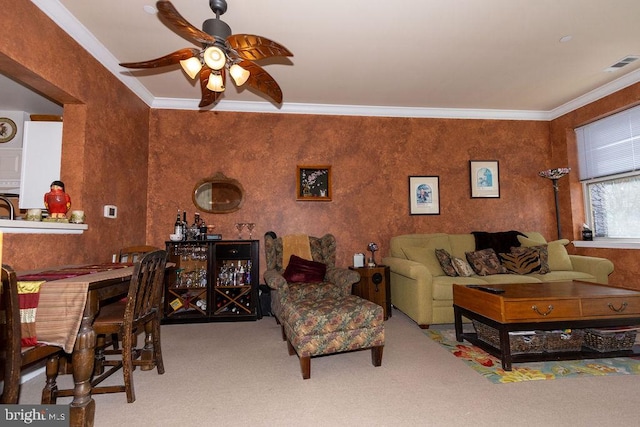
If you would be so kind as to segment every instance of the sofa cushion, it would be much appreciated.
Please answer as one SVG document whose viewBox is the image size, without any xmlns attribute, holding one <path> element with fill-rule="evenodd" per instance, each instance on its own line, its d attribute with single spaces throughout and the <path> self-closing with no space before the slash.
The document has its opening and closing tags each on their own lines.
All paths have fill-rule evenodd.
<svg viewBox="0 0 640 427">
<path fill-rule="evenodd" d="M 432 299 L 435 301 L 445 301 L 447 306 L 451 307 L 453 296 L 453 284 L 463 284 L 461 285 L 473 284 L 478 285 L 487 284 L 486 277 L 494 277 L 492 276 L 480 277 L 476 275 L 468 277 L 455 277 L 443 276 L 433 279 L 433 290 Z"/>
<path fill-rule="evenodd" d="M 407 259 L 420 263 L 426 266 L 433 276 L 441 276 L 446 274 L 442 269 L 438 260 L 435 253 L 435 249 L 426 248 L 422 247 L 403 247 L 402 249 Z"/>
<path fill-rule="evenodd" d="M 509 252 L 511 247 L 521 246 L 518 240 L 518 236 L 526 237 L 523 233 L 513 230 L 510 231 L 498 232 L 487 232 L 475 231 L 471 233 L 475 239 L 475 250 L 480 250 L 489 248 L 493 249 L 496 253 L 505 253 Z"/>
<path fill-rule="evenodd" d="M 539 272 L 541 269 L 541 260 L 539 247 L 513 247 L 509 253 L 500 253 L 499 257 L 503 266 L 507 269 L 509 273 L 516 274 L 529 274 L 535 272 Z"/>
<path fill-rule="evenodd" d="M 452 234 L 448 235 L 448 241 L 450 246 L 450 250 L 443 246 L 437 246 L 440 248 L 446 248 L 452 257 L 466 258 L 466 252 L 475 251 L 475 244 L 474 235 L 470 234 Z"/>
<path fill-rule="evenodd" d="M 291 255 L 287 266 L 283 276 L 288 282 L 318 283 L 323 282 L 326 272 L 326 265 L 322 263 L 313 261 L 306 260 L 295 255 Z"/>
<path fill-rule="evenodd" d="M 490 248 L 480 250 L 466 253 L 467 260 L 477 275 L 483 276 L 497 274 L 505 274 L 509 271 L 503 266 L 502 266 L 498 257 L 494 249 Z"/>
<path fill-rule="evenodd" d="M 545 275 L 534 273 L 525 277 L 534 277 L 538 278 L 542 281 L 549 282 L 561 281 L 572 280 L 581 280 L 591 282 L 597 282 L 596 277 L 590 274 L 585 272 L 575 271 L 563 271 L 552 271 Z"/>
<path fill-rule="evenodd" d="M 456 257 L 452 257 L 452 263 L 455 269 L 458 276 L 465 277 L 469 277 L 474 275 L 474 271 L 467 261 L 461 258 Z"/>
<path fill-rule="evenodd" d="M 390 243 L 390 255 L 393 257 L 402 258 L 406 258 L 403 249 L 405 247 L 411 247 L 440 248 L 444 248 L 450 253 L 452 253 L 449 243 L 449 235 L 444 233 L 436 233 L 432 234 L 411 234 L 392 237 Z"/>
<path fill-rule="evenodd" d="M 435 249 L 435 253 L 438 260 L 442 269 L 447 276 L 454 277 L 458 275 L 452 263 L 451 255 L 444 249 Z"/>
<path fill-rule="evenodd" d="M 547 243 L 549 270 L 552 271 L 572 271 L 573 267 L 568 253 L 565 246 L 569 243 L 569 239 L 562 239 Z M 538 241 L 523 237 L 517 237 L 524 247 L 543 246 Z"/>
</svg>

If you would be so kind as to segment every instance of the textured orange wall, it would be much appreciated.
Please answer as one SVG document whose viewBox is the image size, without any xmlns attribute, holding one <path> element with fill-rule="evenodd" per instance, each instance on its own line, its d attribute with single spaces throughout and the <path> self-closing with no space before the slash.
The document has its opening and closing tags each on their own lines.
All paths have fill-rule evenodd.
<svg viewBox="0 0 640 427">
<path fill-rule="evenodd" d="M 62 178 L 72 199 L 72 208 L 85 210 L 89 229 L 82 235 L 18 234 L 4 234 L 3 261 L 18 270 L 73 263 L 109 261 L 111 253 L 123 245 L 144 242 L 145 234 L 148 145 L 148 107 L 131 92 L 28 0 L 0 0 L 0 8 L 3 12 L 4 22 L 0 29 L 0 70 L 55 100 L 65 104 L 64 115 Z M 118 220 L 108 220 L 102 217 L 103 204 L 114 204 L 120 208 Z"/>
<path fill-rule="evenodd" d="M 565 236 L 577 240 L 581 240 L 581 229 L 585 216 L 582 195 L 582 188 L 578 178 L 579 166 L 577 160 L 574 128 L 640 103 L 640 84 L 635 84 L 602 99 L 575 110 L 551 122 L 550 133 L 554 153 L 568 153 L 569 165 L 574 171 L 561 181 L 561 189 L 562 223 Z M 638 250 L 603 249 L 595 248 L 576 248 L 574 253 L 586 255 L 609 258 L 614 264 L 615 268 L 614 272 L 610 277 L 610 283 L 619 286 L 640 289 L 640 267 Z M 562 164 L 562 160 L 558 160 L 557 164 Z M 562 155 L 556 156 L 561 159 Z"/>
<path fill-rule="evenodd" d="M 328 116 L 154 110 L 151 114 L 149 201 L 147 240 L 156 245 L 163 245 L 173 227 L 176 209 L 187 209 L 190 221 L 195 210 L 191 197 L 196 182 L 219 171 L 241 182 L 247 192 L 244 208 L 231 214 L 204 214 L 204 219 L 226 238 L 235 238 L 234 222 L 256 222 L 255 236 L 260 240 L 266 231 L 273 230 L 279 235 L 300 232 L 316 235 L 331 231 L 338 239 L 338 261 L 343 265 L 351 264 L 353 252 L 366 252 L 367 242 L 376 241 L 380 247 L 379 259 L 387 254 L 390 236 L 407 233 L 422 232 L 468 233 L 473 230 L 538 230 L 553 240 L 555 234 L 552 187 L 548 181 L 537 176 L 537 172 L 550 166 L 549 156 L 548 123 L 529 121 L 462 120 Z M 298 165 L 332 165 L 333 199 L 330 203 L 295 201 L 295 171 Z M 408 179 L 410 175 L 440 176 L 441 215 L 408 215 Z M 500 199 L 470 199 L 469 164 L 471 160 L 499 160 L 501 192 Z"/>
<path fill-rule="evenodd" d="M 256 236 L 260 239 L 265 231 L 273 230 L 280 234 L 299 232 L 319 234 L 329 231 L 337 235 L 339 263 L 350 264 L 354 252 L 365 252 L 368 241 L 376 241 L 381 248 L 378 258 L 387 254 L 389 237 L 397 234 L 423 232 L 465 233 L 474 230 L 539 230 L 550 240 L 556 237 L 552 186 L 536 174 L 540 170 L 568 165 L 577 169 L 574 160 L 573 127 L 640 101 L 640 85 L 632 86 L 551 122 L 353 117 L 151 110 L 27 0 L 0 0 L 5 19 L 0 29 L 0 70 L 64 104 L 63 177 L 76 207 L 86 210 L 90 229 L 82 236 L 32 235 L 5 234 L 4 260 L 18 269 L 69 263 L 106 261 L 119 247 L 144 242 L 162 247 L 171 229 L 177 208 L 195 211 L 190 195 L 197 180 L 220 171 L 240 181 L 248 194 L 243 209 L 228 215 L 203 215 L 226 237 L 235 237 L 234 222 L 257 222 Z M 295 168 L 297 164 L 331 164 L 333 169 L 333 202 L 295 202 Z M 436 175 L 440 177 L 441 215 L 408 215 L 408 175 Z M 501 195 L 500 199 L 470 199 L 468 160 L 500 160 Z M 578 230 L 583 217 L 577 173 L 561 180 L 562 223 L 565 237 Z M 636 251 L 590 249 L 576 252 L 608 257 L 617 265 L 611 282 L 628 286 L 638 274 Z M 119 206 L 119 219 L 111 220 L 101 218 L 104 203 Z"/>
</svg>

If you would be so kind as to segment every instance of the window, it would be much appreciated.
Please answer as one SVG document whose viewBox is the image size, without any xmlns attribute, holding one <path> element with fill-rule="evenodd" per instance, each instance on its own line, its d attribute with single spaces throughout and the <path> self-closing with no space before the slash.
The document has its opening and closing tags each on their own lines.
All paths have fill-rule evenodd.
<svg viewBox="0 0 640 427">
<path fill-rule="evenodd" d="M 580 170 L 580 179 L 583 183 L 587 218 L 596 238 L 640 238 L 640 107 L 636 107 L 576 129 Z"/>
</svg>

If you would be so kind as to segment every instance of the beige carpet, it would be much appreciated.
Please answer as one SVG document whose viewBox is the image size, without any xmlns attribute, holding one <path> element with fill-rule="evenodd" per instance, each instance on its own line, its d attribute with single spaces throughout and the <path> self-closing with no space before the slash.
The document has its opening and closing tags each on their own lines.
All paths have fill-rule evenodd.
<svg viewBox="0 0 640 427">
<path fill-rule="evenodd" d="M 637 425 L 640 414 L 639 376 L 586 377 L 563 381 L 536 381 L 499 385 L 490 383 L 425 335 L 416 324 L 395 309 L 386 324 L 386 344 L 381 368 L 372 367 L 369 350 L 312 359 L 310 380 L 302 380 L 297 356 L 288 356 L 286 345 L 280 338 L 280 330 L 272 317 L 255 322 L 219 323 L 163 326 L 162 334 L 166 373 L 160 377 L 156 372 L 134 372 L 137 401 L 128 405 L 124 394 L 96 395 L 96 426 L 340 426 L 532 426 L 537 425 L 568 426 Z M 40 376 L 23 385 L 21 403 L 38 403 L 45 376 Z"/>
</svg>

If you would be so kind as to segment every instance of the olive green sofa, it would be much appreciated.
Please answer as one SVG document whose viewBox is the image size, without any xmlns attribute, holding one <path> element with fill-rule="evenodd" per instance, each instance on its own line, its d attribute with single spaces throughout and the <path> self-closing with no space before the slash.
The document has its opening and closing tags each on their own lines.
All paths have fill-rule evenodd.
<svg viewBox="0 0 640 427">
<path fill-rule="evenodd" d="M 435 249 L 444 249 L 453 257 L 465 259 L 467 252 L 476 251 L 476 243 L 474 234 L 411 234 L 392 237 L 390 243 L 390 255 L 382 260 L 384 264 L 389 266 L 391 274 L 390 283 L 392 305 L 410 317 L 422 328 L 427 328 L 433 324 L 448 324 L 454 322 L 452 284 L 488 284 L 548 282 L 570 280 L 579 280 L 607 284 L 609 275 L 613 272 L 614 267 L 612 261 L 602 258 L 574 255 L 569 255 L 564 245 L 569 244 L 568 239 L 548 243 L 539 232 L 523 232 L 525 242 L 524 246 L 547 244 L 550 270 L 547 274 L 534 273 L 526 274 L 495 274 L 480 276 L 475 274 L 469 277 L 451 277 L 445 274 L 435 253 Z"/>
</svg>

